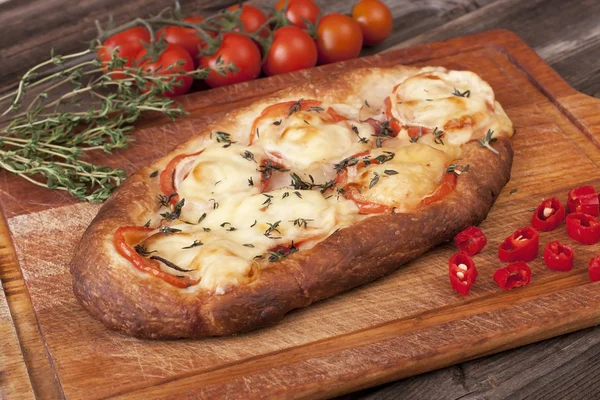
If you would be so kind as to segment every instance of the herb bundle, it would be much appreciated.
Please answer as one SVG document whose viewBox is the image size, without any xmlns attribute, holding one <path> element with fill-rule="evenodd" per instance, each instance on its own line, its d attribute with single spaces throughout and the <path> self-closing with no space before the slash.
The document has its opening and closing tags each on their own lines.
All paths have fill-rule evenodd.
<svg viewBox="0 0 600 400">
<path fill-rule="evenodd" d="M 132 141 L 131 135 L 135 123 L 144 113 L 155 112 L 173 119 L 185 114 L 185 110 L 171 99 L 163 96 L 177 85 L 177 77 L 188 75 L 198 79 L 206 78 L 211 70 L 200 68 L 189 72 L 175 71 L 172 66 L 158 74 L 145 73 L 143 68 L 126 66 L 127 60 L 118 56 L 117 49 L 112 50 L 109 62 L 103 63 L 93 57 L 101 46 L 101 40 L 116 33 L 137 25 L 145 25 L 154 39 L 153 26 L 176 25 L 195 28 L 202 37 L 206 36 L 209 44 L 215 42 L 201 27 L 179 20 L 175 16 L 176 10 L 167 9 L 157 16 L 145 20 L 137 19 L 114 29 L 105 31 L 98 25 L 99 35 L 85 51 L 62 56 L 51 53 L 49 59 L 28 70 L 19 81 L 14 90 L 0 97 L 0 167 L 36 185 L 64 191 L 82 201 L 101 202 L 127 177 L 123 169 L 94 164 L 90 161 L 89 153 L 98 150 L 107 153 L 124 148 Z M 218 73 L 223 74 L 236 70 L 233 65 L 220 62 L 213 69 Z M 228 17 L 221 16 L 223 23 L 240 16 L 232 12 Z M 149 48 L 150 57 L 161 49 Z M 161 45 L 154 43 L 150 47 Z"/>
</svg>

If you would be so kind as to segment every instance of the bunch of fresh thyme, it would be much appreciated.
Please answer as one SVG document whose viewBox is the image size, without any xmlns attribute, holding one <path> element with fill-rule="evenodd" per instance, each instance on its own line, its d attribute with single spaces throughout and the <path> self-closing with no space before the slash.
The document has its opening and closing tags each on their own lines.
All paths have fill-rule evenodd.
<svg viewBox="0 0 600 400">
<path fill-rule="evenodd" d="M 146 112 L 156 112 L 173 119 L 186 113 L 182 107 L 162 94 L 173 89 L 179 75 L 186 74 L 198 79 L 206 78 L 211 69 L 199 69 L 189 72 L 174 72 L 172 67 L 158 75 L 147 74 L 140 68 L 125 67 L 126 60 L 118 57 L 117 48 L 113 51 L 108 66 L 93 58 L 100 45 L 102 39 L 135 25 L 144 25 L 152 32 L 152 25 L 189 25 L 173 18 L 164 18 L 164 12 L 147 20 L 137 19 L 112 30 L 104 31 L 100 29 L 98 38 L 93 41 L 87 50 L 65 56 L 55 55 L 52 51 L 49 59 L 28 70 L 19 81 L 15 90 L 0 97 L 0 167 L 37 185 L 67 192 L 81 201 L 101 202 L 125 179 L 126 173 L 122 169 L 94 164 L 88 161 L 88 153 L 99 149 L 107 153 L 127 146 L 134 123 Z M 232 64 L 225 65 L 221 62 L 215 67 L 215 71 L 222 74 L 236 70 Z M 201 35 L 205 34 L 201 27 L 196 27 Z M 152 88 L 145 93 L 138 88 Z M 112 78 L 118 73 L 119 79 Z"/>
</svg>

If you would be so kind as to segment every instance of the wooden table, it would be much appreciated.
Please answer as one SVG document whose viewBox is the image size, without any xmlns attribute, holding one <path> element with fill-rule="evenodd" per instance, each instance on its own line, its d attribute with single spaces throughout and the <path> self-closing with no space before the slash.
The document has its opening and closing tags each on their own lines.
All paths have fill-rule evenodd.
<svg viewBox="0 0 600 400">
<path fill-rule="evenodd" d="M 379 46 L 368 50 L 365 54 L 377 53 L 392 47 L 402 47 L 445 39 L 469 33 L 498 28 L 510 29 L 518 34 L 572 85 L 581 92 L 600 97 L 600 2 L 593 0 L 572 1 L 466 0 L 415 2 L 403 0 L 387 0 L 395 17 L 395 28 L 392 36 Z M 397 399 L 402 398 L 525 398 L 600 398 L 600 385 L 596 377 L 599 371 L 600 331 L 597 327 L 461 364 L 350 395 L 345 398 Z M 25 2 L 0 0 L 0 59 L 3 66 L 0 76 L 0 93 L 8 89 L 23 70 L 46 58 L 50 46 L 62 53 L 81 49 L 84 41 L 94 37 L 93 19 L 107 19 L 108 14 L 113 14 L 117 23 L 137 16 L 139 12 L 153 13 L 171 3 L 167 1 L 145 2 L 141 0 L 125 2 L 116 0 L 69 2 L 65 0 L 32 0 Z M 184 9 L 208 14 L 236 1 L 182 0 Z M 24 354 L 30 368 L 29 373 L 34 381 L 44 375 L 35 368 L 45 356 L 43 347 L 30 344 L 29 348 L 38 349 L 38 354 Z M 6 297 L 22 295 L 16 288 L 21 277 L 6 275 L 0 271 Z M 349 1 L 317 1 L 324 12 L 350 12 Z M 0 380 L 18 377 L 26 378 L 26 372 L 15 366 L 15 377 L 0 376 Z M 29 382 L 18 381 L 16 388 L 18 392 L 30 391 Z M 3 330 L 3 340 L 14 333 Z M 0 322 L 11 317 L 0 313 Z M 20 324 L 28 330 L 36 327 Z M 256 2 L 265 6 L 266 1 Z"/>
</svg>

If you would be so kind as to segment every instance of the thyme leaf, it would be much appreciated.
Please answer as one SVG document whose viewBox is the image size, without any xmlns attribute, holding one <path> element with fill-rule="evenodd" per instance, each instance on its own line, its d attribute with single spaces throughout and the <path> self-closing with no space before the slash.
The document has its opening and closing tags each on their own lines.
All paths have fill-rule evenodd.
<svg viewBox="0 0 600 400">
<path fill-rule="evenodd" d="M 267 221 L 267 225 L 269 225 L 269 228 L 264 232 L 264 236 L 271 239 L 279 239 L 282 237 L 276 237 L 272 236 L 273 231 L 274 232 L 281 233 L 278 229 L 279 225 L 280 225 L 281 221 L 277 221 L 274 223 L 268 223 Z"/>
<path fill-rule="evenodd" d="M 491 146 L 492 142 L 497 140 L 497 139 L 493 137 L 493 133 L 495 132 L 489 129 L 488 130 L 486 134 L 482 139 L 477 142 L 480 146 L 488 148 L 489 150 L 498 155 L 499 155 L 499 152 Z"/>
<path fill-rule="evenodd" d="M 290 220 L 289 222 L 293 222 L 294 227 L 295 226 L 302 227 L 306 229 L 307 227 L 308 222 L 311 222 L 315 220 L 311 219 L 298 218 L 294 220 Z"/>
<path fill-rule="evenodd" d="M 292 115 L 292 114 L 301 110 L 301 103 L 303 99 L 299 99 L 299 100 L 295 102 L 290 106 L 289 111 L 288 117 Z"/>
<path fill-rule="evenodd" d="M 359 133 L 358 127 L 352 124 L 351 127 L 352 131 L 356 134 L 359 139 L 359 142 L 362 143 L 368 143 L 368 139 L 365 137 L 361 137 Z"/>
<path fill-rule="evenodd" d="M 159 202 L 159 206 L 168 207 L 170 206 L 170 202 L 172 198 L 178 195 L 177 193 L 172 193 L 167 196 L 160 194 L 156 197 L 158 202 Z"/>
<path fill-rule="evenodd" d="M 442 138 L 445 133 L 443 130 L 439 130 L 437 129 L 439 128 L 435 127 L 433 132 L 434 140 L 435 143 L 438 144 L 444 145 L 443 139 Z"/>
<path fill-rule="evenodd" d="M 168 236 L 168 235 L 176 233 L 181 232 L 181 229 L 173 228 L 172 228 L 168 226 L 164 226 L 159 229 L 159 232 L 163 234 Z"/>
<path fill-rule="evenodd" d="M 159 214 L 164 218 L 170 220 L 174 220 L 179 218 L 181 213 L 182 207 L 184 206 L 185 202 L 185 198 L 183 198 L 178 202 L 177 202 L 173 208 L 173 212 L 167 212 Z"/>
<path fill-rule="evenodd" d="M 182 249 L 190 249 L 199 246 L 203 245 L 203 243 L 202 242 L 198 240 L 194 240 L 192 244 L 188 246 L 182 247 Z"/>
<path fill-rule="evenodd" d="M 370 182 L 369 186 L 369 190 L 370 189 L 374 186 L 379 182 L 380 176 L 377 172 L 373 172 L 373 176 L 374 175 Z"/>
<path fill-rule="evenodd" d="M 266 160 L 261 163 L 261 164 L 257 170 L 259 172 L 262 174 L 263 181 L 265 181 L 271 178 L 273 171 L 285 172 L 289 171 L 289 170 L 282 166 L 270 160 Z"/>
<path fill-rule="evenodd" d="M 150 251 L 143 245 L 141 244 L 139 244 L 134 246 L 134 250 L 139 254 L 144 257 L 147 257 L 151 254 L 157 252 L 156 250 Z"/>
<path fill-rule="evenodd" d="M 221 131 L 212 131 L 210 135 L 211 140 L 213 135 L 214 134 L 218 143 L 225 143 L 223 147 L 226 148 L 230 146 L 234 143 L 237 143 L 230 140 L 231 135 L 229 133 Z"/>
<path fill-rule="evenodd" d="M 244 152 L 240 154 L 243 158 L 249 161 L 253 161 L 256 162 L 255 157 L 254 159 L 254 154 L 248 150 L 245 150 Z"/>
<path fill-rule="evenodd" d="M 470 90 L 467 90 L 461 93 L 458 89 L 454 88 L 453 95 L 459 97 L 464 97 L 469 98 L 471 93 Z"/>
<path fill-rule="evenodd" d="M 194 270 L 192 269 L 184 269 L 178 266 L 172 262 L 160 256 L 151 256 L 150 259 L 159 261 L 171 268 L 181 272 L 190 272 Z"/>
<path fill-rule="evenodd" d="M 464 172 L 468 172 L 470 169 L 470 164 L 462 165 L 455 164 L 451 164 L 447 167 L 446 172 L 449 173 L 453 173 L 458 176 L 459 175 L 460 175 Z"/>
</svg>

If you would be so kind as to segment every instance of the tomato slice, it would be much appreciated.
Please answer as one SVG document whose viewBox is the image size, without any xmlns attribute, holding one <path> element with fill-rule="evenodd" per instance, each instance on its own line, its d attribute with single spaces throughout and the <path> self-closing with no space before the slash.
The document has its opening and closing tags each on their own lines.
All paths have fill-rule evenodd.
<svg viewBox="0 0 600 400">
<path fill-rule="evenodd" d="M 305 111 L 313 107 L 321 106 L 322 102 L 317 100 L 307 99 L 301 99 L 297 101 L 289 101 L 271 105 L 265 108 L 255 120 L 252 126 L 249 138 L 249 145 L 252 145 L 255 138 L 257 128 L 261 120 L 268 118 L 273 118 L 281 116 L 286 118 L 290 116 L 294 105 L 299 104 L 299 110 L 295 111 Z"/>
<path fill-rule="evenodd" d="M 335 122 L 347 121 L 349 119 L 337 113 L 333 108 L 329 107 L 327 111 L 327 113 L 332 119 Z"/>
<path fill-rule="evenodd" d="M 363 201 L 356 199 L 355 194 L 359 191 L 356 187 L 352 185 L 348 185 L 345 189 L 344 196 L 348 199 L 354 201 L 357 206 L 359 210 L 359 214 L 365 215 L 366 214 L 378 214 L 390 212 L 391 213 L 393 211 L 394 207 L 376 203 Z"/>
<path fill-rule="evenodd" d="M 457 180 L 456 174 L 452 173 L 445 173 L 440 184 L 436 190 L 433 194 L 425 198 L 421 201 L 420 205 L 424 206 L 433 203 L 442 199 L 448 195 L 453 191 L 456 186 Z"/>
<path fill-rule="evenodd" d="M 115 233 L 113 241 L 115 246 L 120 255 L 127 259 L 133 266 L 139 270 L 150 274 L 178 288 L 186 288 L 198 284 L 200 280 L 196 280 L 185 277 L 179 277 L 172 275 L 160 270 L 156 264 L 146 259 L 139 254 L 129 245 L 128 241 L 133 242 L 138 242 L 145 238 L 149 232 L 155 229 L 135 226 L 125 226 L 119 227 Z"/>
<path fill-rule="evenodd" d="M 395 137 L 399 133 L 402 127 L 398 120 L 392 116 L 392 102 L 390 97 L 388 97 L 384 99 L 385 113 L 386 117 L 390 122 L 389 127 L 396 132 Z M 432 133 L 433 129 L 426 127 L 415 125 L 409 125 L 407 128 L 409 138 L 417 138 L 426 134 Z M 398 85 L 393 89 L 395 90 Z"/>
<path fill-rule="evenodd" d="M 359 214 L 371 214 L 393 212 L 394 207 L 376 203 L 362 201 L 357 199 L 357 195 L 359 191 L 357 186 L 353 184 L 350 184 L 344 187 L 344 196 L 348 199 L 354 201 L 357 205 L 359 209 Z M 441 182 L 433 194 L 423 199 L 420 204 L 421 206 L 425 206 L 440 200 L 450 194 L 456 186 L 457 178 L 454 173 L 446 173 Z M 335 182 L 344 182 L 347 178 L 347 170 L 342 170 L 338 175 Z"/>
<path fill-rule="evenodd" d="M 162 172 L 160 176 L 160 184 L 161 190 L 166 197 L 171 195 L 170 204 L 176 204 L 179 200 L 179 196 L 175 193 L 178 191 L 175 187 L 175 177 L 176 169 L 180 162 L 186 158 L 194 156 L 201 154 L 203 150 L 192 154 L 182 154 L 175 157 L 170 161 Z M 171 196 L 173 194 L 176 195 Z"/>
</svg>

